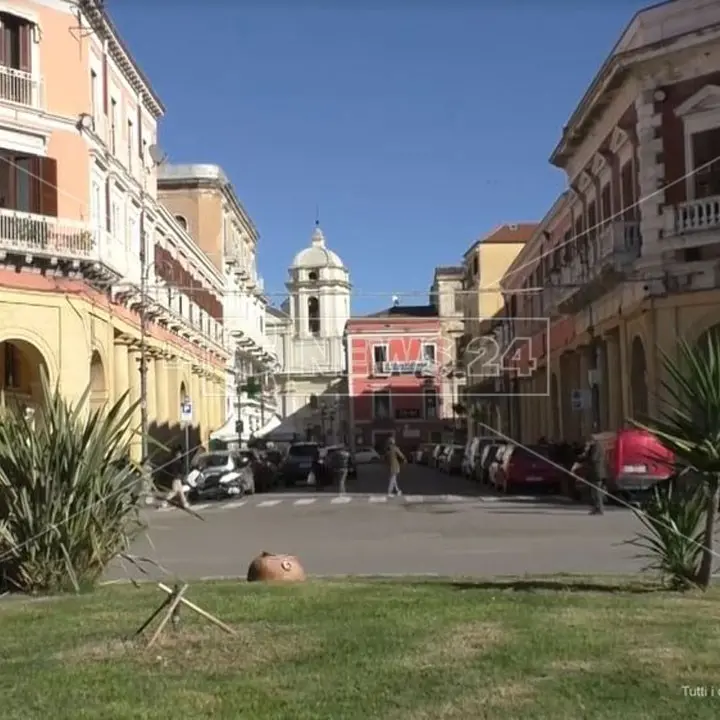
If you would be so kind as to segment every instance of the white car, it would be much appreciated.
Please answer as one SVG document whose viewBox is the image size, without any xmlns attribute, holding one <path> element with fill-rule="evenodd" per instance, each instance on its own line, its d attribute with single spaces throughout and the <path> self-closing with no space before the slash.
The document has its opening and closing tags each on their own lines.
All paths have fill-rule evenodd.
<svg viewBox="0 0 720 720">
<path fill-rule="evenodd" d="M 382 461 L 378 452 L 373 447 L 361 447 L 356 450 L 354 454 L 354 458 L 356 465 L 373 463 Z"/>
</svg>

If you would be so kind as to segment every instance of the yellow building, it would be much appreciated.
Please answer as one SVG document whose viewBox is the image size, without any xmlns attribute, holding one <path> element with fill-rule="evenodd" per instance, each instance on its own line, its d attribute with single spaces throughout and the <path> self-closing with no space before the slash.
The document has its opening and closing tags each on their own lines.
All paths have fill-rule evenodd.
<svg viewBox="0 0 720 720">
<path fill-rule="evenodd" d="M 531 377 L 517 377 L 518 438 L 530 443 L 542 435 L 579 439 L 593 430 L 619 429 L 627 419 L 656 413 L 665 377 L 662 353 L 674 357 L 680 336 L 693 343 L 720 323 L 720 170 L 716 159 L 720 156 L 720 5 L 680 0 L 643 10 L 634 17 L 566 125 L 550 161 L 566 172 L 570 189 L 557 202 L 502 282 L 505 290 L 522 299 L 519 315 L 540 311 L 550 319 L 551 333 L 536 338 L 532 349 L 537 367 Z M 547 388 L 545 400 L 529 396 L 541 388 Z"/>
<path fill-rule="evenodd" d="M 3 11 L 4 37 L 9 35 L 21 52 L 0 59 L 0 400 L 4 403 L 35 409 L 41 397 L 41 371 L 71 400 L 78 399 L 90 384 L 95 406 L 117 400 L 129 389 L 131 401 L 140 398 L 140 350 L 147 349 L 147 406 L 151 432 L 168 443 L 180 438 L 181 400 L 192 400 L 192 437 L 198 442 L 224 422 L 226 360 L 222 274 L 156 198 L 156 166 L 163 160 L 157 145 L 157 122 L 165 110 L 98 2 L 83 0 L 77 3 L 15 1 Z M 141 333 L 140 315 L 144 308 L 147 333 Z M 148 289 L 144 297 L 139 290 L 144 279 Z"/>
<path fill-rule="evenodd" d="M 464 277 L 463 286 L 463 318 L 464 332 L 462 349 L 459 353 L 465 372 L 465 383 L 463 404 L 468 414 L 468 433 L 482 434 L 482 431 L 473 427 L 473 420 L 480 412 L 484 419 L 492 393 L 500 392 L 495 383 L 499 376 L 489 373 L 489 364 L 485 362 L 482 338 L 496 327 L 491 320 L 503 311 L 504 305 L 501 282 L 507 270 L 537 227 L 534 223 L 502 224 L 477 241 L 468 249 L 463 258 Z M 494 412 L 488 417 L 497 417 Z"/>
</svg>

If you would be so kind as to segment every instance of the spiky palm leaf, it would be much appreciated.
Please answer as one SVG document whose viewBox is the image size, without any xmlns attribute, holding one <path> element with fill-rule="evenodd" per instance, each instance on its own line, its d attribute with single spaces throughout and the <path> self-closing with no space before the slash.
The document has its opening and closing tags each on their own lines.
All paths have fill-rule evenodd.
<svg viewBox="0 0 720 720">
<path fill-rule="evenodd" d="M 663 364 L 667 377 L 662 383 L 661 405 L 657 417 L 641 422 L 635 421 L 635 425 L 654 434 L 663 445 L 674 454 L 677 464 L 680 468 L 693 470 L 703 487 L 705 508 L 702 561 L 697 571 L 697 583 L 704 588 L 709 585 L 712 573 L 714 523 L 718 504 L 717 495 L 720 472 L 720 336 L 715 332 L 707 335 L 700 346 L 692 346 L 682 339 L 679 343 L 677 361 L 663 353 Z"/>
<path fill-rule="evenodd" d="M 7 411 L 0 424 L 0 570 L 4 584 L 28 592 L 49 591 L 71 587 L 77 590 L 96 581 L 112 558 L 127 547 L 132 538 L 141 528 L 136 499 L 141 469 L 129 460 L 135 405 L 125 408 L 125 396 L 106 410 L 88 411 L 90 388 L 75 405 L 68 403 L 57 388 L 53 391 L 43 379 L 43 404 L 38 410 L 35 428 L 22 413 Z"/>
</svg>

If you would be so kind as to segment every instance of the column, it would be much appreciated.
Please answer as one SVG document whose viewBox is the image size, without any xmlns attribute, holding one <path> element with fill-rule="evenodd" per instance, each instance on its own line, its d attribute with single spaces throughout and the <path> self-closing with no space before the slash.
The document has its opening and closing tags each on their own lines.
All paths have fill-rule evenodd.
<svg viewBox="0 0 720 720">
<path fill-rule="evenodd" d="M 202 440 L 202 431 L 203 433 L 201 414 L 202 401 L 199 375 L 197 366 L 193 366 L 191 369 L 190 378 L 190 387 L 189 392 L 193 407 L 193 424 L 198 431 Z"/>
<path fill-rule="evenodd" d="M 128 348 L 127 344 L 117 340 L 114 345 L 114 387 L 115 395 L 112 402 L 118 402 L 123 395 L 129 390 L 129 371 Z M 127 408 L 129 404 L 127 396 L 123 403 L 123 409 Z"/>
<path fill-rule="evenodd" d="M 128 366 L 129 390 L 129 402 L 136 405 L 133 411 L 131 423 L 132 428 L 135 433 L 131 442 L 131 458 L 138 462 L 142 460 L 142 443 L 140 434 L 142 417 L 140 403 L 140 373 L 139 369 L 140 361 L 140 353 L 139 348 L 134 347 L 129 349 L 127 368 Z"/>
<path fill-rule="evenodd" d="M 588 379 L 589 364 L 588 349 L 587 345 L 583 345 L 578 348 L 579 362 L 579 377 L 578 388 L 582 389 L 586 397 L 590 390 Z M 584 407 L 580 414 L 581 421 L 580 424 L 580 437 L 583 438 L 590 430 L 592 426 L 591 419 L 592 410 L 588 407 Z"/>
<path fill-rule="evenodd" d="M 180 418 L 180 381 L 181 376 L 178 371 L 178 357 L 171 355 L 166 358 L 165 365 L 165 373 L 166 379 L 165 390 L 167 409 L 167 419 L 169 427 L 174 427 L 178 426 Z"/>
<path fill-rule="evenodd" d="M 619 365 L 619 341 L 617 335 L 613 332 L 606 337 L 606 374 L 603 378 L 607 392 L 609 429 L 614 430 L 618 429 L 622 423 L 622 400 L 621 373 Z"/>
<path fill-rule="evenodd" d="M 157 412 L 156 371 L 156 359 L 154 354 L 146 351 L 146 389 L 147 411 L 148 423 L 151 428 L 158 425 Z"/>
<path fill-rule="evenodd" d="M 628 355 L 627 338 L 627 329 L 625 320 L 621 318 L 619 329 L 619 354 L 620 364 L 619 362 L 621 389 L 621 422 L 624 423 L 629 414 L 630 408 L 630 391 L 629 382 L 630 368 Z"/>
<path fill-rule="evenodd" d="M 170 420 L 168 398 L 168 388 L 169 390 L 167 360 L 165 354 L 157 358 L 155 362 L 155 382 L 156 404 L 156 416 L 158 425 L 170 425 Z"/>
</svg>

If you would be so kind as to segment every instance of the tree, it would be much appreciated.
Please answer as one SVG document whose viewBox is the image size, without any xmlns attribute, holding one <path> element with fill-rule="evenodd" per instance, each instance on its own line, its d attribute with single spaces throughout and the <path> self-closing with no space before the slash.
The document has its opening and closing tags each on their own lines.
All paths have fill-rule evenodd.
<svg viewBox="0 0 720 720">
<path fill-rule="evenodd" d="M 679 341 L 677 361 L 666 355 L 662 356 L 667 378 L 661 385 L 664 392 L 658 416 L 645 422 L 634 421 L 635 425 L 652 433 L 675 457 L 677 468 L 682 472 L 691 474 L 704 491 L 704 528 L 702 534 L 702 552 L 694 583 L 707 589 L 712 579 L 713 547 L 716 514 L 718 510 L 718 491 L 720 476 L 720 337 L 716 331 L 707 335 L 702 343 L 694 347 L 683 340 Z"/>
</svg>

